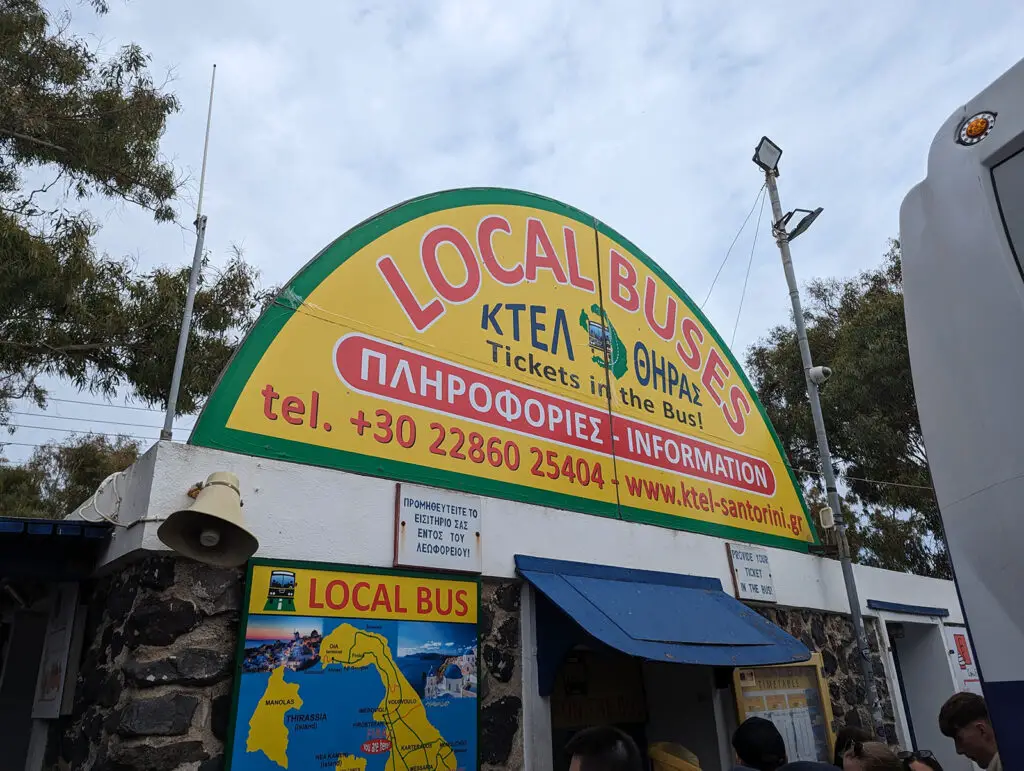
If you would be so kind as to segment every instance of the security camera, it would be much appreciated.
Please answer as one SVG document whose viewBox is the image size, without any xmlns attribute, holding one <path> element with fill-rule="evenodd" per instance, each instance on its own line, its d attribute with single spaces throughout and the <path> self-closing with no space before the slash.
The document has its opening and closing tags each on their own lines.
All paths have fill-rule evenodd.
<svg viewBox="0 0 1024 771">
<path fill-rule="evenodd" d="M 809 375 L 812 382 L 816 385 L 821 385 L 831 377 L 832 371 L 829 367 L 819 366 L 814 366 L 809 371 Z"/>
</svg>

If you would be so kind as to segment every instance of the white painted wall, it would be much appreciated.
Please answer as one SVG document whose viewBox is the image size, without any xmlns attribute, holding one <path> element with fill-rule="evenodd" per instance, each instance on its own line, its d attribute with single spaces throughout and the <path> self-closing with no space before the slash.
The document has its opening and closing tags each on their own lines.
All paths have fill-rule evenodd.
<svg viewBox="0 0 1024 771">
<path fill-rule="evenodd" d="M 163 442 L 152 447 L 138 462 L 70 516 L 95 520 L 103 513 L 120 523 L 102 564 L 111 571 L 122 561 L 166 549 L 156 535 L 159 523 L 172 512 L 191 505 L 187 490 L 214 471 L 231 471 L 239 476 L 247 524 L 260 540 L 259 557 L 390 567 L 394 555 L 394 482 L 369 477 Z M 514 555 L 520 554 L 719 578 L 726 592 L 734 593 L 724 539 L 496 499 L 483 500 L 483 574 L 495 577 L 514 577 Z M 647 677 L 652 700 L 668 711 L 658 717 L 657 740 L 693 715 L 706 732 L 703 742 L 683 728 L 678 740 L 698 754 L 708 770 L 727 768 L 731 761 L 728 741 L 736 713 L 728 691 L 711 692 L 711 681 L 695 690 L 674 679 L 692 677 L 686 668 L 667 667 L 676 674 Z M 777 597 L 781 605 L 841 613 L 849 611 L 839 562 L 781 549 L 768 549 Z M 948 623 L 964 623 L 953 583 L 861 566 L 854 567 L 864 614 L 880 616 L 865 605 L 868 599 L 948 609 Z M 523 587 L 523 663 L 524 733 L 528 771 L 550 770 L 551 727 L 548 701 L 539 697 L 536 675 L 536 636 L 532 612 L 532 589 Z M 953 693 L 953 678 L 945 659 L 922 682 L 935 693 L 919 697 L 930 706 Z M 930 623 L 941 633 L 940 620 L 885 612 L 884 618 Z M 890 683 L 894 683 L 891 657 L 887 657 Z"/>
<path fill-rule="evenodd" d="M 548 771 L 553 767 L 552 748 L 553 744 L 551 718 L 550 698 L 542 698 L 539 693 L 538 650 L 535 608 L 535 592 L 529 584 L 524 583 L 521 589 L 521 625 L 523 703 L 522 732 L 525 767 L 529 771 Z"/>
<path fill-rule="evenodd" d="M 330 470 L 163 442 L 156 445 L 119 479 L 108 485 L 93 507 L 85 505 L 70 516 L 97 519 L 97 509 L 133 526 L 118 528 L 104 561 L 106 565 L 141 550 L 166 551 L 156 535 L 159 520 L 191 503 L 186 491 L 215 471 L 232 471 L 240 478 L 246 521 L 261 543 L 257 556 L 386 567 L 392 565 L 394 530 L 394 482 Z M 485 576 L 514 577 L 514 554 L 520 554 L 719 578 L 726 591 L 733 592 L 724 539 L 497 499 L 483 500 L 484 530 L 482 550 Z M 778 600 L 781 605 L 839 612 L 849 611 L 839 562 L 781 549 L 768 549 Z M 963 622 L 954 583 L 855 565 L 862 611 L 875 616 L 865 605 L 868 599 L 947 608 L 951 624 Z"/>
<path fill-rule="evenodd" d="M 715 720 L 717 730 L 719 765 L 720 771 L 729 771 L 739 763 L 732 746 L 731 739 L 739 724 L 739 718 L 733 692 L 730 687 L 721 687 L 715 689 L 713 696 Z M 702 767 L 702 771 L 713 771 L 713 769 L 706 769 Z"/>
</svg>

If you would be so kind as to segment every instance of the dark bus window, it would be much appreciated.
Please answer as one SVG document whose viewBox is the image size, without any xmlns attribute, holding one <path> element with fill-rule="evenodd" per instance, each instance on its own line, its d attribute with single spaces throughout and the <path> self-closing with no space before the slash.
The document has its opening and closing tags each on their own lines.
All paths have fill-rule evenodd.
<svg viewBox="0 0 1024 771">
<path fill-rule="evenodd" d="M 1023 277 L 1024 275 L 1024 149 L 992 169 L 992 176 L 1001 215 L 1013 253 Z"/>
</svg>

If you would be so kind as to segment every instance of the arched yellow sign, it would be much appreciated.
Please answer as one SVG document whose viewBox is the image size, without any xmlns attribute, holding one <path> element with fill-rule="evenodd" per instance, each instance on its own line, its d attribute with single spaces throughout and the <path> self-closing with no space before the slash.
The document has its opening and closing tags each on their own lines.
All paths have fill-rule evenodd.
<svg viewBox="0 0 1024 771">
<path fill-rule="evenodd" d="M 254 327 L 229 365 L 193 431 L 193 444 L 758 542 L 801 549 L 816 540 L 801 495 L 770 424 L 735 358 L 687 295 L 637 247 L 596 219 L 551 199 L 512 190 L 484 188 L 448 191 L 411 200 L 364 222 L 334 242 L 299 272 Z"/>
</svg>

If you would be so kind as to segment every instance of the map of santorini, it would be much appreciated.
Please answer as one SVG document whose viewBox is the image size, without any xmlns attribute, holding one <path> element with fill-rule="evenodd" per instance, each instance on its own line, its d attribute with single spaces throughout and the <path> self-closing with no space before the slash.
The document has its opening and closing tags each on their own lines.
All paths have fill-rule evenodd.
<svg viewBox="0 0 1024 771">
<path fill-rule="evenodd" d="M 477 771 L 477 628 L 471 623 L 251 613 L 247 616 L 229 766 L 230 771 L 262 771 L 327 769 L 337 771 Z"/>
</svg>

